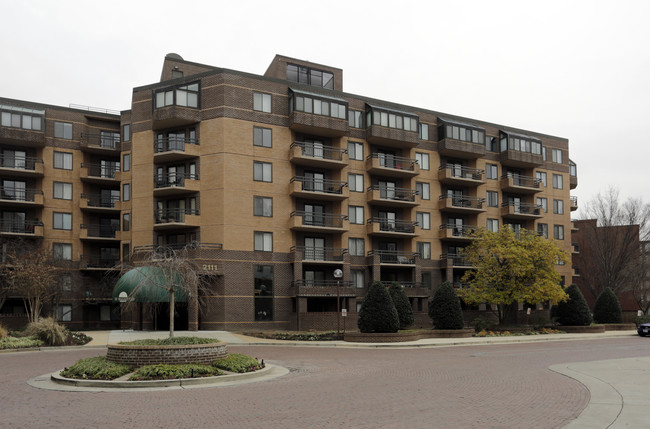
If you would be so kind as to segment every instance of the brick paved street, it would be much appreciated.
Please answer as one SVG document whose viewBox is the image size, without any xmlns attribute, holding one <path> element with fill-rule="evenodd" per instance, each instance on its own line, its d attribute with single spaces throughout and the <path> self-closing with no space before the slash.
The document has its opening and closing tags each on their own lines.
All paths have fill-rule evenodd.
<svg viewBox="0 0 650 429">
<path fill-rule="evenodd" d="M 291 369 L 290 374 L 277 379 L 244 385 L 201 389 L 148 392 L 108 393 L 58 392 L 37 389 L 26 384 L 27 379 L 70 365 L 80 358 L 106 353 L 104 349 L 64 350 L 0 354 L 0 428 L 121 428 L 164 428 L 168 427 L 197 428 L 217 427 L 222 428 L 415 428 L 443 427 L 484 428 L 561 427 L 580 413 L 589 401 L 589 392 L 578 382 L 548 370 L 552 364 L 650 355 L 650 341 L 636 337 L 612 339 L 417 349 L 361 349 L 261 346 L 231 346 L 230 351 L 249 354 Z"/>
</svg>

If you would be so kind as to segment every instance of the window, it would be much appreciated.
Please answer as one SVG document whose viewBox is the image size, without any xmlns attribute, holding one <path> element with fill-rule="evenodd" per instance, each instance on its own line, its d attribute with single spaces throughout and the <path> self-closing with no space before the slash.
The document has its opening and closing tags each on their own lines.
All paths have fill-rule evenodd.
<svg viewBox="0 0 650 429">
<path fill-rule="evenodd" d="M 66 273 L 61 275 L 60 279 L 61 283 L 61 289 L 64 291 L 71 291 L 72 289 L 72 276 L 70 273 Z"/>
<path fill-rule="evenodd" d="M 264 162 L 254 161 L 254 181 L 272 182 L 272 164 Z"/>
<path fill-rule="evenodd" d="M 306 84 L 313 86 L 329 89 L 334 89 L 334 75 L 330 72 L 320 70 L 305 66 L 301 66 L 292 64 L 287 64 L 286 72 L 288 81 Z"/>
<path fill-rule="evenodd" d="M 349 126 L 353 128 L 363 128 L 362 119 L 363 116 L 361 111 L 350 110 L 348 111 L 349 119 Z"/>
<path fill-rule="evenodd" d="M 72 170 L 73 158 L 72 153 L 54 151 L 54 168 L 59 169 Z"/>
<path fill-rule="evenodd" d="M 429 128 L 428 124 L 422 124 L 422 122 L 419 126 L 419 138 L 423 140 L 428 140 L 429 138 Z"/>
<path fill-rule="evenodd" d="M 538 223 L 537 226 L 537 234 L 545 238 L 548 238 L 548 224 L 544 223 Z"/>
<path fill-rule="evenodd" d="M 537 205 L 541 207 L 541 208 L 546 214 L 548 211 L 548 209 L 547 198 L 537 197 L 536 202 Z"/>
<path fill-rule="evenodd" d="M 272 232 L 264 232 L 254 231 L 254 251 L 266 251 L 271 252 L 273 249 L 272 236 Z"/>
<path fill-rule="evenodd" d="M 499 229 L 498 219 L 487 219 L 487 222 L 486 227 L 488 231 L 494 232 L 498 232 L 498 227 Z"/>
<path fill-rule="evenodd" d="M 68 322 L 72 320 L 72 306 L 70 305 L 57 305 L 56 308 L 56 320 L 65 322 L 68 321 Z"/>
<path fill-rule="evenodd" d="M 72 123 L 59 122 L 55 122 L 54 127 L 54 134 L 55 138 L 72 139 L 73 135 L 72 130 Z"/>
<path fill-rule="evenodd" d="M 122 217 L 123 217 L 122 224 L 122 230 L 125 231 L 129 231 L 130 229 L 130 213 L 124 213 Z"/>
<path fill-rule="evenodd" d="M 53 198 L 58 199 L 72 200 L 72 183 L 54 182 L 53 185 Z"/>
<path fill-rule="evenodd" d="M 558 149 L 552 149 L 552 162 L 557 163 L 562 163 L 562 150 Z"/>
<path fill-rule="evenodd" d="M 268 147 L 272 147 L 272 130 L 267 128 L 254 127 L 254 140 L 253 142 L 254 146 Z"/>
<path fill-rule="evenodd" d="M 41 131 L 43 126 L 45 111 L 41 110 L 6 105 L 0 105 L 0 125 L 4 127 L 22 128 L 23 129 Z"/>
<path fill-rule="evenodd" d="M 56 260 L 72 260 L 72 245 L 67 243 L 53 243 L 53 258 Z"/>
<path fill-rule="evenodd" d="M 553 180 L 553 188 L 556 189 L 563 189 L 563 176 L 560 174 L 553 174 L 552 178 Z"/>
<path fill-rule="evenodd" d="M 417 182 L 416 185 L 416 191 L 422 200 L 430 200 L 430 185 L 429 183 Z"/>
<path fill-rule="evenodd" d="M 368 125 L 372 124 L 401 130 L 417 132 L 418 130 L 418 120 L 417 116 L 411 116 L 398 111 L 393 111 L 385 108 L 379 109 L 373 107 L 371 111 L 368 115 Z"/>
<path fill-rule="evenodd" d="M 446 124 L 443 129 L 445 134 L 444 137 L 468 142 L 472 143 L 483 144 L 485 141 L 485 131 L 480 128 L 470 128 L 466 126 L 459 124 Z"/>
<path fill-rule="evenodd" d="M 427 230 L 431 229 L 430 222 L 430 213 L 426 212 L 417 212 L 416 215 L 416 220 L 419 225 L 423 230 Z"/>
<path fill-rule="evenodd" d="M 349 247 L 348 251 L 351 256 L 365 256 L 365 242 L 363 238 L 349 238 Z"/>
<path fill-rule="evenodd" d="M 431 259 L 431 243 L 427 242 L 417 242 L 417 252 L 422 259 Z"/>
<path fill-rule="evenodd" d="M 128 184 L 123 184 L 123 192 L 122 197 L 123 201 L 130 201 L 130 184 L 126 183 Z"/>
<path fill-rule="evenodd" d="M 255 321 L 266 321 L 273 320 L 273 307 L 274 285 L 274 270 L 272 265 L 256 265 L 254 268 L 254 303 Z"/>
<path fill-rule="evenodd" d="M 125 141 L 130 141 L 131 139 L 131 125 L 129 124 L 125 124 L 123 127 L 122 140 Z"/>
<path fill-rule="evenodd" d="M 416 160 L 420 166 L 421 170 L 430 170 L 430 161 L 429 154 L 422 153 L 416 152 Z"/>
<path fill-rule="evenodd" d="M 564 226 L 562 225 L 554 225 L 554 238 L 558 240 L 564 240 Z"/>
<path fill-rule="evenodd" d="M 350 173 L 348 175 L 348 184 L 350 191 L 357 192 L 364 192 L 364 176 L 360 174 L 356 174 Z"/>
<path fill-rule="evenodd" d="M 487 179 L 491 179 L 496 180 L 498 179 L 498 166 L 495 164 L 486 164 L 486 175 Z"/>
<path fill-rule="evenodd" d="M 530 153 L 538 155 L 542 154 L 543 148 L 540 141 L 534 140 L 529 137 L 512 134 L 509 135 L 501 131 L 500 136 L 500 151 L 504 152 L 507 150 L 514 150 L 514 151 Z"/>
<path fill-rule="evenodd" d="M 536 173 L 536 177 L 542 184 L 545 188 L 547 185 L 547 174 L 546 172 L 538 171 Z"/>
<path fill-rule="evenodd" d="M 499 204 L 498 199 L 498 192 L 494 191 L 487 191 L 486 194 L 486 198 L 487 206 L 490 207 L 498 207 Z"/>
<path fill-rule="evenodd" d="M 365 223 L 364 218 L 364 207 L 360 206 L 349 206 L 349 222 L 352 224 L 363 224 Z"/>
<path fill-rule="evenodd" d="M 67 213 L 53 212 L 53 229 L 70 230 L 72 229 L 72 213 Z"/>
<path fill-rule="evenodd" d="M 485 138 L 486 146 L 486 150 L 492 152 L 497 152 L 499 151 L 498 144 L 498 140 L 496 137 L 486 136 Z"/>
<path fill-rule="evenodd" d="M 355 142 L 349 141 L 348 144 L 348 151 L 349 159 L 352 160 L 358 160 L 362 161 L 364 160 L 363 155 L 363 144 L 359 142 Z"/>
<path fill-rule="evenodd" d="M 352 269 L 350 272 L 351 281 L 352 281 L 354 287 L 359 288 L 364 288 L 365 284 L 365 278 L 364 280 L 365 275 L 364 270 L 359 270 Z"/>
<path fill-rule="evenodd" d="M 254 216 L 271 217 L 273 216 L 273 198 L 269 197 L 254 196 Z"/>
<path fill-rule="evenodd" d="M 564 214 L 564 209 L 563 200 L 553 200 L 553 213 L 556 214 Z"/>
<path fill-rule="evenodd" d="M 332 99 L 324 97 L 322 99 L 313 97 L 314 96 L 301 95 L 294 93 L 292 98 L 290 101 L 292 109 L 296 111 L 312 114 L 337 118 L 340 119 L 347 119 L 346 111 L 348 110 L 344 100 L 340 99 Z"/>
<path fill-rule="evenodd" d="M 271 95 L 262 93 L 254 92 L 254 101 L 253 110 L 260 111 L 270 113 L 271 111 Z"/>
<path fill-rule="evenodd" d="M 124 154 L 123 157 L 123 171 L 130 171 L 130 161 L 131 155 L 129 154 Z"/>
<path fill-rule="evenodd" d="M 577 177 L 577 166 L 574 161 L 569 160 L 570 167 L 570 171 L 569 173 L 571 177 Z"/>
<path fill-rule="evenodd" d="M 166 88 L 155 93 L 156 108 L 159 108 L 172 105 L 176 105 L 180 106 L 198 108 L 199 94 L 199 83 L 193 83 L 191 84 L 185 84 L 176 87 Z"/>
</svg>

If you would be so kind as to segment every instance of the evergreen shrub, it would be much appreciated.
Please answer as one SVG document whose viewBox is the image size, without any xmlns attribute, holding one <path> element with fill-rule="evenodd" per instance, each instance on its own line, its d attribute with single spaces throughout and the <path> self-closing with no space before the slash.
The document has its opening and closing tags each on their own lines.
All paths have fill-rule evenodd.
<svg viewBox="0 0 650 429">
<path fill-rule="evenodd" d="M 393 282 L 389 290 L 390 295 L 398 314 L 399 322 L 399 329 L 406 329 L 414 323 L 414 318 L 411 304 L 404 290 L 403 286 L 395 282 Z"/>
<path fill-rule="evenodd" d="M 588 305 L 583 295 L 577 285 L 573 284 L 565 290 L 569 297 L 567 301 L 558 303 L 556 313 L 558 324 L 569 326 L 587 326 L 591 324 L 592 318 Z"/>
<path fill-rule="evenodd" d="M 598 323 L 622 323 L 622 311 L 620 303 L 615 293 L 608 287 L 603 290 L 596 300 L 594 305 L 593 314 L 594 320 Z"/>
<path fill-rule="evenodd" d="M 399 331 L 399 318 L 398 313 L 387 289 L 380 281 L 374 281 L 370 286 L 365 298 L 360 309 L 357 323 L 359 330 L 363 333 L 393 333 Z"/>
<path fill-rule="evenodd" d="M 452 284 L 448 282 L 443 282 L 433 296 L 433 300 L 429 305 L 429 315 L 431 318 L 435 329 L 460 329 L 464 328 L 464 320 L 460 301 Z"/>
</svg>

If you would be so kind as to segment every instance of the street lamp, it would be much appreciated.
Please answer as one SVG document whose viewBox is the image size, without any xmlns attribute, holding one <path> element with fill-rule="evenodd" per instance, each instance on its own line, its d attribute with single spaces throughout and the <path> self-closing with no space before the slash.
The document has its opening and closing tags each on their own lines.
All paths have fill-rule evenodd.
<svg viewBox="0 0 650 429">
<path fill-rule="evenodd" d="M 343 274 L 342 270 L 338 269 L 336 269 L 333 273 L 334 278 L 337 280 L 337 339 L 340 334 L 340 279 L 342 278 Z"/>
<path fill-rule="evenodd" d="M 128 299 L 128 295 L 125 291 L 121 291 L 118 296 L 118 301 L 122 304 L 126 303 Z M 121 321 L 120 325 L 121 324 L 123 328 L 123 333 L 125 330 L 124 325 L 122 321 Z M 122 319 L 123 311 L 122 312 L 123 309 L 121 308 L 120 316 L 121 315 L 120 319 Z"/>
</svg>

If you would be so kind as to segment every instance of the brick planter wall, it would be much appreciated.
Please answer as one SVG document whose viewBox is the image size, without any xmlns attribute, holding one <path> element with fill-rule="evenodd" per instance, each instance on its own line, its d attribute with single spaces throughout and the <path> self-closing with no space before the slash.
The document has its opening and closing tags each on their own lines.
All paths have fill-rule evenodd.
<svg viewBox="0 0 650 429">
<path fill-rule="evenodd" d="M 601 333 L 605 332 L 605 325 L 577 326 L 565 326 L 559 325 L 558 329 L 566 332 L 567 333 Z"/>
<path fill-rule="evenodd" d="M 345 334 L 344 341 L 370 343 L 387 343 L 413 341 L 429 338 L 466 338 L 471 337 L 474 332 L 474 329 L 461 329 L 457 330 L 429 330 L 409 332 L 385 333 L 366 333 L 354 332 Z"/>
<path fill-rule="evenodd" d="M 209 344 L 154 346 L 128 345 L 118 344 L 108 344 L 107 360 L 117 363 L 125 364 L 134 368 L 146 365 L 159 364 L 186 364 L 190 363 L 205 364 L 210 364 L 217 359 L 227 357 L 228 354 L 226 342 L 217 342 Z"/>
</svg>

